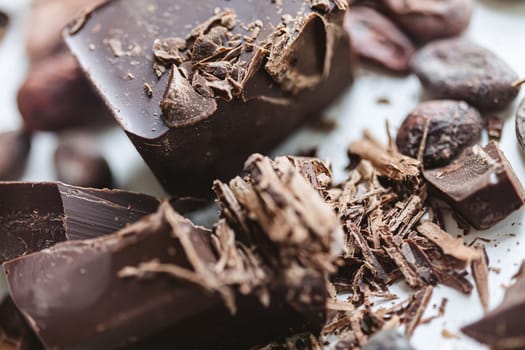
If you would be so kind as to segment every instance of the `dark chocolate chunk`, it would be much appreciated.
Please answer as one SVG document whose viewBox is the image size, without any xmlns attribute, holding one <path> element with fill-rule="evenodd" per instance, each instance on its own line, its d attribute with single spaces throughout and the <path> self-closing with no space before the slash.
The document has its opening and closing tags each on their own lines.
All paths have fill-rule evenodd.
<svg viewBox="0 0 525 350">
<path fill-rule="evenodd" d="M 516 116 L 516 132 L 519 144 L 522 150 L 525 152 L 525 98 L 521 103 L 518 109 Z"/>
<path fill-rule="evenodd" d="M 141 0 L 117 0 L 101 6 L 89 14 L 72 35 L 66 35 L 66 41 L 121 125 L 168 192 L 180 195 L 209 195 L 210 185 L 215 178 L 227 179 L 242 169 L 243 162 L 252 152 L 270 150 L 311 116 L 316 117 L 349 86 L 352 80 L 353 57 L 347 33 L 342 28 L 344 2 L 330 0 L 328 8 L 321 4 L 312 4 L 316 11 L 302 1 L 186 0 L 157 0 L 145 2 Z M 144 83 L 152 88 L 144 93 Z M 184 87 L 175 93 L 173 86 Z M 123 79 L 131 74 L 135 79 Z"/>
<path fill-rule="evenodd" d="M 0 12 L 0 42 L 6 34 L 9 23 L 9 19 L 8 15 L 1 11 Z"/>
<path fill-rule="evenodd" d="M 301 331 L 319 329 L 325 320 L 316 313 L 311 315 L 289 304 L 290 290 L 276 281 L 267 289 L 257 283 L 266 279 L 267 268 L 248 250 L 236 245 L 228 228 L 222 224 L 216 236 L 202 228 L 194 226 L 175 212 L 169 204 L 163 204 L 157 213 L 142 220 L 113 235 L 86 241 L 61 243 L 47 250 L 10 261 L 4 265 L 11 294 L 16 304 L 23 312 L 47 347 L 57 349 L 109 349 L 129 345 L 141 349 L 162 347 L 168 344 L 175 349 L 242 349 Z M 301 279 L 302 297 L 315 296 L 326 288 L 324 278 Z M 234 248 L 229 252 L 217 251 L 213 248 Z M 324 303 L 326 299 L 310 299 L 311 303 Z M 30 276 L 42 276 L 33 280 Z"/>
<path fill-rule="evenodd" d="M 464 155 L 448 166 L 424 172 L 425 179 L 431 184 L 436 193 L 449 203 L 454 209 L 476 229 L 488 229 L 524 205 L 525 195 L 522 185 L 496 142 L 492 141 L 483 148 L 477 145 L 466 150 Z"/>
<path fill-rule="evenodd" d="M 40 342 L 9 296 L 6 296 L 0 304 L 0 349 L 5 350 L 39 350 L 44 349 Z"/>
<path fill-rule="evenodd" d="M 22 176 L 25 169 L 28 157 L 31 147 L 31 137 L 30 133 L 24 130 L 17 131 L 0 133 L 0 181 L 7 181 L 18 180 Z"/>
<path fill-rule="evenodd" d="M 414 350 L 410 343 L 408 339 L 395 330 L 384 330 L 372 336 L 368 341 L 363 348 L 363 350 Z"/>
<path fill-rule="evenodd" d="M 155 211 L 158 206 L 158 201 L 154 198 L 146 195 L 114 190 L 100 190 L 75 187 L 58 183 L 15 183 L 5 182 L 0 184 L 0 234 L 2 238 L 0 246 L 0 261 L 4 261 L 49 247 L 58 242 L 69 240 L 74 240 L 92 238 L 107 234 L 113 233 L 128 224 L 137 221 L 142 217 Z"/>
<path fill-rule="evenodd" d="M 403 32 L 402 32 L 386 17 L 371 8 L 360 6 L 353 6 L 347 13 L 345 17 L 345 28 L 349 33 L 351 37 L 352 46 L 359 55 L 392 70 L 397 71 L 404 72 L 409 69 L 409 63 L 412 56 L 415 52 L 415 47 Z"/>
<path fill-rule="evenodd" d="M 411 36 L 420 42 L 426 42 L 440 38 L 451 37 L 461 34 L 469 25 L 472 15 L 475 1 L 471 0 L 442 0 L 438 1 L 432 0 L 382 0 L 381 2 L 387 9 L 393 19 Z"/>
<path fill-rule="evenodd" d="M 447 165 L 467 147 L 472 145 L 480 140 L 484 122 L 478 111 L 464 102 L 447 100 L 423 102 L 412 112 L 405 119 L 398 132 L 396 140 L 397 147 L 401 153 L 416 158 L 421 155 L 425 167 L 430 168 Z M 425 138 L 425 145 L 421 145 Z"/>
<path fill-rule="evenodd" d="M 433 42 L 421 49 L 414 57 L 411 64 L 413 70 L 429 93 L 435 97 L 463 100 L 483 111 L 488 110 L 498 110 L 506 108 L 517 96 L 520 90 L 517 73 L 505 62 L 492 52 L 471 42 L 461 39 L 450 39 Z"/>
<path fill-rule="evenodd" d="M 486 344 L 495 349 L 510 350 L 521 350 L 525 349 L 525 328 L 523 327 L 525 320 L 525 277 L 522 272 L 517 278 L 516 283 L 507 290 L 505 297 L 501 305 L 487 314 L 480 320 L 461 329 L 464 333 L 482 343 Z"/>
<path fill-rule="evenodd" d="M 17 98 L 18 106 L 26 128 L 30 130 L 56 131 L 74 127 L 84 127 L 103 123 L 111 120 L 105 107 L 99 97 L 95 95 L 89 82 L 73 57 L 68 53 L 63 53 L 39 60 L 30 69 L 26 80 L 19 90 Z"/>
<path fill-rule="evenodd" d="M 86 134 L 76 132 L 67 134 L 61 136 L 54 157 L 54 161 L 57 177 L 59 181 L 72 185 L 81 187 L 100 188 L 110 188 L 113 184 L 113 177 L 108 163 L 101 153 L 95 140 Z"/>
</svg>

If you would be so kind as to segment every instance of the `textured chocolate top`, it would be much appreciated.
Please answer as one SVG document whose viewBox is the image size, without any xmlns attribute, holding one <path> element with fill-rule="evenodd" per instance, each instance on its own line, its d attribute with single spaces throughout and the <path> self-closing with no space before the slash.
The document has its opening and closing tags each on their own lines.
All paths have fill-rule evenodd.
<svg viewBox="0 0 525 350">
<path fill-rule="evenodd" d="M 334 28 L 323 13 L 345 7 L 342 1 L 318 1 L 296 0 L 274 1 L 179 0 L 157 0 L 145 2 L 141 0 L 117 0 L 101 6 L 71 25 L 66 41 L 124 128 L 129 132 L 145 138 L 155 138 L 165 133 L 169 126 L 180 127 L 211 117 L 216 110 L 233 98 L 245 100 L 266 99 L 278 104 L 289 103 L 287 97 L 304 89 L 313 87 L 329 73 L 332 56 Z M 161 103 L 169 81 L 177 88 L 181 105 L 164 106 L 165 113 L 169 108 L 177 116 L 173 122 L 165 124 L 162 119 Z M 174 63 L 179 69 L 171 74 L 161 74 Z M 300 40 L 295 40 L 303 30 L 307 32 Z M 187 77 L 180 76 L 186 71 Z M 157 59 L 155 66 L 154 51 Z"/>
</svg>

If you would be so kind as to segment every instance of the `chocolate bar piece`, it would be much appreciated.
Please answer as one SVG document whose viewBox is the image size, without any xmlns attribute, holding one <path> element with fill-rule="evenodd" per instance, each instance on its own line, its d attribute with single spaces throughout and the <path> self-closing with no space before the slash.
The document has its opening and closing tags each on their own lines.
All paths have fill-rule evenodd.
<svg viewBox="0 0 525 350">
<path fill-rule="evenodd" d="M 346 2 L 339 0 L 324 1 L 320 4 L 306 0 L 262 1 L 228 0 L 115 0 L 101 6 L 72 24 L 66 34 L 66 42 L 132 142 L 168 192 L 180 195 L 209 195 L 213 179 L 227 179 L 241 170 L 243 161 L 253 152 L 264 152 L 275 146 L 310 117 L 316 117 L 350 85 L 353 78 L 352 66 L 353 56 L 348 35 L 341 26 Z"/>
<path fill-rule="evenodd" d="M 45 345 L 54 349 L 113 349 L 120 346 L 130 346 L 141 349 L 161 348 L 168 344 L 174 349 L 241 349 L 298 331 L 320 328 L 324 319 L 317 324 L 309 324 L 308 320 L 318 319 L 318 315 L 302 315 L 284 301 L 289 290 L 283 286 L 274 289 L 266 296 L 262 289 L 250 294 L 236 292 L 224 281 L 243 279 L 242 275 L 232 274 L 230 270 L 215 273 L 221 264 L 212 246 L 212 233 L 203 228 L 194 226 L 175 212 L 169 204 L 164 203 L 156 214 L 151 215 L 115 234 L 91 240 L 65 242 L 40 252 L 12 260 L 4 264 L 11 295 Z M 302 281 L 305 293 L 323 292 L 325 287 L 323 278 Z M 233 253 L 228 264 L 235 258 Z"/>
<path fill-rule="evenodd" d="M 71 186 L 60 183 L 36 183 L 0 182 L 0 234 L 2 238 L 0 245 L 0 262 L 8 260 L 49 247 L 56 243 L 68 240 L 75 240 L 92 238 L 113 233 L 128 224 L 137 221 L 144 216 L 156 211 L 159 204 L 158 200 L 147 195 L 115 190 L 105 190 L 89 189 Z"/>
<path fill-rule="evenodd" d="M 494 349 L 508 349 L 521 350 L 525 349 L 525 327 L 523 326 L 525 322 L 525 265 L 523 265 L 514 285 L 507 290 L 503 303 L 495 309 L 491 311 L 480 320 L 472 324 L 466 326 L 461 330 L 469 336 L 489 346 Z"/>
<path fill-rule="evenodd" d="M 496 142 L 492 141 L 483 148 L 476 146 L 468 149 L 463 156 L 448 166 L 424 172 L 425 179 L 430 183 L 438 195 L 442 197 L 475 228 L 479 230 L 488 229 L 524 205 L 525 197 L 524 190 L 519 180 Z"/>
<path fill-rule="evenodd" d="M 253 155 L 246 164 L 247 177 L 233 179 L 229 184 L 215 183 L 223 216 L 212 232 L 196 226 L 176 213 L 169 203 L 163 203 L 157 212 L 114 234 L 90 240 L 63 242 L 43 251 L 12 260 L 4 264 L 11 296 L 46 346 L 55 349 L 113 349 L 120 346 L 130 346 L 134 349 L 150 349 L 165 348 L 168 343 L 172 349 L 243 349 L 301 332 L 311 332 L 318 336 L 326 320 L 326 305 L 328 297 L 328 275 L 336 271 L 335 260 L 341 251 L 342 232 L 337 216 L 299 169 L 303 161 L 281 157 L 273 161 L 260 155 Z"/>
<path fill-rule="evenodd" d="M 44 349 L 42 345 L 21 314 L 9 296 L 6 296 L 0 304 L 0 349 L 5 350 L 39 350 Z"/>
</svg>

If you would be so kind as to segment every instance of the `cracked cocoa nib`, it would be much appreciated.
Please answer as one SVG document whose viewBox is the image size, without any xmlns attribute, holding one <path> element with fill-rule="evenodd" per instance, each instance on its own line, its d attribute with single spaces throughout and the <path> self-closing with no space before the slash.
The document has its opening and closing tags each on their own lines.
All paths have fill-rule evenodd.
<svg viewBox="0 0 525 350">
<path fill-rule="evenodd" d="M 488 229 L 524 205 L 525 197 L 524 190 L 508 161 L 499 148 L 496 142 L 492 141 L 483 148 L 477 145 L 466 150 L 463 156 L 448 166 L 424 172 L 425 179 L 430 183 L 437 194 L 442 197 L 476 229 Z"/>
<path fill-rule="evenodd" d="M 348 36 L 342 25 L 347 1 L 337 0 L 302 1 L 188 0 L 115 0 L 98 7 L 66 37 L 66 41 L 89 77 L 111 108 L 115 117 L 167 191 L 173 194 L 208 196 L 214 179 L 227 180 L 239 172 L 245 159 L 252 153 L 269 151 L 305 121 L 316 117 L 350 85 L 353 79 L 353 54 Z"/>
</svg>

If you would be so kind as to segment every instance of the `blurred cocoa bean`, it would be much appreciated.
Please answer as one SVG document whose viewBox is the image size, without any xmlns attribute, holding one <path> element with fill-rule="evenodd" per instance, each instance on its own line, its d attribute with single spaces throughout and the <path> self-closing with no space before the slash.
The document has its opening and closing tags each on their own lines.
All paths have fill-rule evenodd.
<svg viewBox="0 0 525 350">
<path fill-rule="evenodd" d="M 56 150 L 54 158 L 56 174 L 59 181 L 72 185 L 84 187 L 97 188 L 105 188 L 112 187 L 113 183 L 113 177 L 109 166 L 106 160 L 101 153 L 95 140 L 85 133 L 77 132 L 72 132 L 61 135 L 58 146 Z"/>
<path fill-rule="evenodd" d="M 56 131 L 68 128 L 96 124 L 103 120 L 109 120 L 108 111 L 101 100 L 94 92 L 90 84 L 74 58 L 68 52 L 57 56 L 52 56 L 37 63 L 30 69 L 27 79 L 18 92 L 18 106 L 25 123 L 27 129 L 31 130 Z"/>
<path fill-rule="evenodd" d="M 14 131 L 2 133 L 0 135 L 0 181 L 10 181 L 19 180 L 25 169 L 31 146 L 31 136 L 29 132 L 22 130 L 18 131 Z"/>
<path fill-rule="evenodd" d="M 408 37 L 402 32 L 387 18 L 372 8 L 361 6 L 353 6 L 347 13 L 345 17 L 345 29 L 349 32 L 353 46 L 360 56 L 370 60 L 394 71 L 404 72 L 409 69 L 410 60 L 415 51 L 415 48 Z"/>
<path fill-rule="evenodd" d="M 411 37 L 420 42 L 423 43 L 436 39 L 456 36 L 462 33 L 466 29 L 470 22 L 474 6 L 474 0 L 382 0 L 385 6 L 390 13 L 390 17 L 404 29 Z"/>
</svg>

